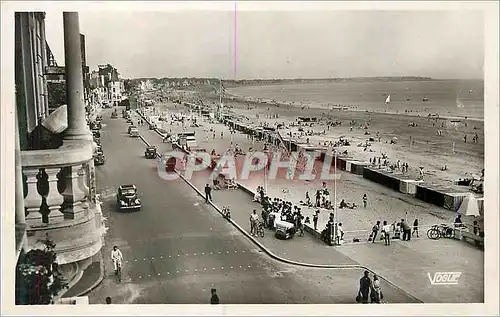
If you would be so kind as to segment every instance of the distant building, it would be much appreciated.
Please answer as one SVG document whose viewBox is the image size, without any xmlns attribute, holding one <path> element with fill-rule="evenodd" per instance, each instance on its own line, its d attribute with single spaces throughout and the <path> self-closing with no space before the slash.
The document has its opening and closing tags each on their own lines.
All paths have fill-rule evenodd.
<svg viewBox="0 0 500 317">
<path fill-rule="evenodd" d="M 105 65 L 99 65 L 97 70 L 93 71 L 90 75 L 89 84 L 91 90 L 92 100 L 96 103 L 104 105 L 108 104 L 111 105 L 117 105 L 117 103 L 123 99 L 124 85 L 123 81 L 119 77 L 119 73 L 110 63 Z"/>
<path fill-rule="evenodd" d="M 123 82 L 119 81 L 110 81 L 108 84 L 108 90 L 107 88 L 108 94 L 108 98 L 109 102 L 113 105 L 117 105 L 122 99 L 122 94 L 124 90 L 123 87 Z"/>
</svg>

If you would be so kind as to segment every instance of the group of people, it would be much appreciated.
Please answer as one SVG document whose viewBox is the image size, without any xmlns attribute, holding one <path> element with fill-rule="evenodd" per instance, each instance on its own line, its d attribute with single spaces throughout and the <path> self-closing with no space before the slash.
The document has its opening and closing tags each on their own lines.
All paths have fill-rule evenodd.
<svg viewBox="0 0 500 317">
<path fill-rule="evenodd" d="M 369 158 L 370 165 L 377 166 L 380 168 L 383 166 L 388 166 L 393 171 L 397 170 L 402 172 L 403 174 L 408 172 L 409 168 L 409 166 L 407 162 L 401 162 L 399 159 L 398 161 L 392 164 L 386 159 L 388 158 L 380 157 Z"/>
<path fill-rule="evenodd" d="M 274 229 L 276 226 L 276 221 L 279 220 L 294 224 L 295 230 L 299 232 L 299 235 L 303 235 L 304 231 L 304 223 L 310 223 L 310 219 L 303 216 L 301 208 L 292 204 L 291 202 L 278 198 L 271 198 L 265 194 L 263 187 L 259 185 L 254 200 L 260 202 L 262 206 L 262 211 L 261 215 L 265 226 L 270 229 Z"/>
<path fill-rule="evenodd" d="M 368 271 L 364 271 L 364 275 L 360 280 L 358 295 L 356 297 L 356 302 L 365 304 L 372 303 L 378 303 L 378 304 L 382 303 L 384 297 L 382 291 L 379 278 L 375 273 L 373 276 L 373 281 L 370 277 Z"/>
<path fill-rule="evenodd" d="M 378 235 L 380 240 L 384 240 L 385 245 L 387 246 L 391 244 L 391 239 L 400 239 L 403 241 L 410 241 L 412 235 L 416 234 L 417 237 L 419 237 L 419 226 L 418 219 L 415 219 L 413 223 L 413 231 L 409 224 L 407 223 L 405 219 L 401 219 L 401 221 L 396 223 L 389 224 L 385 220 L 381 225 L 381 221 L 377 221 L 373 227 L 371 232 L 367 240 L 375 243 Z"/>
</svg>

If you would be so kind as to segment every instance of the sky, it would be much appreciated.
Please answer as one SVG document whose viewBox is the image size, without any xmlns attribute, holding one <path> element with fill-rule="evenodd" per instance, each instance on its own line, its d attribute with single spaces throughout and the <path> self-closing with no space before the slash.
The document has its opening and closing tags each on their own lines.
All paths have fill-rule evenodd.
<svg viewBox="0 0 500 317">
<path fill-rule="evenodd" d="M 246 78 L 315 78 L 338 77 L 405 76 L 421 76 L 437 78 L 483 78 L 484 50 L 484 25 L 482 11 L 239 11 L 221 11 L 186 11 L 145 12 L 131 11 L 80 11 L 80 32 L 86 36 L 87 64 L 94 70 L 98 64 L 112 64 L 124 78 L 153 77 L 217 77 L 241 79 Z M 61 13 L 48 11 L 46 18 L 47 40 L 59 64 L 64 66 L 63 26 Z"/>
</svg>

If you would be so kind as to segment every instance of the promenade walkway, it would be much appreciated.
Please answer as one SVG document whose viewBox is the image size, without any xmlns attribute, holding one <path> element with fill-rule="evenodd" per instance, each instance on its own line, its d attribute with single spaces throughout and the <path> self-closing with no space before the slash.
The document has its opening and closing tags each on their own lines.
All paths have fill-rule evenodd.
<svg viewBox="0 0 500 317">
<path fill-rule="evenodd" d="M 356 263 L 369 267 L 420 300 L 429 303 L 439 303 L 482 302 L 484 298 L 484 283 L 483 279 L 484 253 L 480 250 L 456 240 L 443 239 L 436 241 L 425 239 L 407 242 L 395 241 L 388 248 L 381 243 L 350 244 L 337 247 L 329 247 L 307 234 L 303 237 L 296 236 L 291 240 L 279 240 L 273 237 L 272 232 L 267 229 L 265 238 L 259 238 L 265 246 L 281 257 L 296 261 L 320 264 L 335 264 L 344 265 Z M 232 219 L 245 229 L 249 230 L 249 215 L 253 209 L 257 209 L 260 216 L 260 205 L 251 201 L 253 197 L 241 190 L 227 190 L 225 191 L 213 191 L 214 203 L 220 207 L 227 206 L 231 208 Z M 458 285 L 431 285 L 428 275 L 432 277 L 434 273 L 448 271 L 463 272 Z M 386 189 L 379 185 L 369 182 L 370 188 L 379 187 L 380 194 L 375 195 L 374 200 L 399 201 L 408 204 L 405 200 L 415 199 L 407 196 L 398 198 L 393 195 L 403 195 Z M 201 192 L 208 179 L 209 171 L 195 173 L 191 181 Z M 437 208 L 429 211 L 434 212 L 441 217 L 448 212 L 433 206 L 421 202 L 415 203 L 408 208 L 419 208 L 423 212 L 431 208 Z M 210 152 L 212 144 L 221 153 L 226 144 L 222 144 L 217 141 L 205 146 Z M 356 182 L 364 179 L 357 177 Z M 217 129 L 224 129 L 219 124 Z M 202 131 L 196 131 L 201 135 Z M 443 218 L 439 218 L 443 223 Z"/>
</svg>

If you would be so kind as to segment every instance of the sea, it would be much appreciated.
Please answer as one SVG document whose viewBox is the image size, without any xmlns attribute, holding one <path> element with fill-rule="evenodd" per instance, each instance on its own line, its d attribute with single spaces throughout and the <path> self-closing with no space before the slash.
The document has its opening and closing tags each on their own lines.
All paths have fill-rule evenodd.
<svg viewBox="0 0 500 317">
<path fill-rule="evenodd" d="M 296 106 L 323 107 L 347 107 L 351 110 L 423 115 L 438 114 L 442 117 L 459 118 L 468 118 L 484 121 L 484 80 L 424 80 L 422 81 L 367 81 L 357 82 L 353 81 L 337 82 L 318 82 L 287 84 L 276 84 L 260 86 L 251 85 L 227 88 L 229 93 L 239 97 L 249 97 L 260 100 L 282 102 L 292 102 Z M 390 95 L 390 102 L 386 103 L 388 95 Z"/>
</svg>

